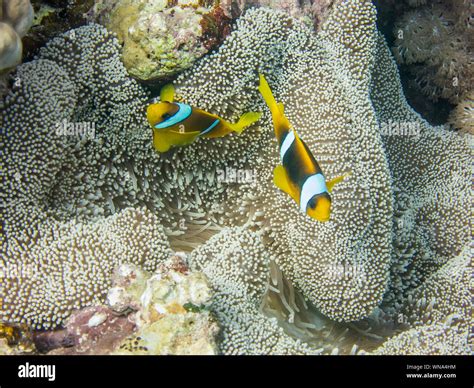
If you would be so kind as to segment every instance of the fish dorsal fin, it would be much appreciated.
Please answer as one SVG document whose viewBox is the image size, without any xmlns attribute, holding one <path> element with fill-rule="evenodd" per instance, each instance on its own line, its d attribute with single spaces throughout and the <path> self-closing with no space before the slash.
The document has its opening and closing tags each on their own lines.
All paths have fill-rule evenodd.
<svg viewBox="0 0 474 388">
<path fill-rule="evenodd" d="M 168 102 L 172 103 L 174 101 L 175 91 L 174 85 L 170 83 L 163 86 L 160 91 L 160 100 L 163 102 Z"/>
<path fill-rule="evenodd" d="M 339 183 L 352 174 L 350 171 L 349 173 L 342 175 L 336 177 L 326 182 L 326 187 L 327 185 L 328 192 L 331 192 L 334 186 Z"/>
<path fill-rule="evenodd" d="M 290 123 L 290 127 L 291 131 L 293 131 L 294 132 L 295 140 L 300 141 L 302 140 L 300 139 L 298 134 L 294 126 Z"/>
<path fill-rule="evenodd" d="M 281 114 L 284 115 L 284 106 L 282 102 L 278 102 L 280 103 L 277 103 L 278 108 Z"/>
</svg>

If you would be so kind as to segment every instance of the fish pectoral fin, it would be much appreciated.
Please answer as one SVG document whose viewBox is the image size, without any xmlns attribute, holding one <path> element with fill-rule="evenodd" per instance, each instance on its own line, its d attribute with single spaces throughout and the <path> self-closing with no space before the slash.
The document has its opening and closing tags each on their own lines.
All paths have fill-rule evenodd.
<svg viewBox="0 0 474 388">
<path fill-rule="evenodd" d="M 172 145 L 168 142 L 166 138 L 163 134 L 158 132 L 159 131 L 154 130 L 153 133 L 153 143 L 154 147 L 158 152 L 162 153 L 166 152 L 170 149 Z"/>
<path fill-rule="evenodd" d="M 153 133 L 153 143 L 156 150 L 160 152 L 167 152 L 171 147 L 187 145 L 191 143 L 196 139 L 200 132 L 192 132 L 182 133 L 174 131 L 166 130 L 168 131 L 160 131 L 155 129 Z"/>
<path fill-rule="evenodd" d="M 343 181 L 343 180 L 348 177 L 352 174 L 350 171 L 349 173 L 342 175 L 336 177 L 326 182 L 326 187 L 327 185 L 328 192 L 331 192 L 334 186 L 339 183 Z"/>
<path fill-rule="evenodd" d="M 240 118 L 237 123 L 231 124 L 229 124 L 231 129 L 235 132 L 239 134 L 246 128 L 254 123 L 259 120 L 262 114 L 261 112 L 248 112 L 243 114 Z"/>
<path fill-rule="evenodd" d="M 160 100 L 163 102 L 168 102 L 172 103 L 174 101 L 175 91 L 174 85 L 170 83 L 163 86 L 160 91 Z"/>
<path fill-rule="evenodd" d="M 294 198 L 291 188 L 289 184 L 288 177 L 287 173 L 283 165 L 278 165 L 274 168 L 273 173 L 273 181 L 276 186 L 281 190 L 289 195 L 293 198 Z"/>
</svg>

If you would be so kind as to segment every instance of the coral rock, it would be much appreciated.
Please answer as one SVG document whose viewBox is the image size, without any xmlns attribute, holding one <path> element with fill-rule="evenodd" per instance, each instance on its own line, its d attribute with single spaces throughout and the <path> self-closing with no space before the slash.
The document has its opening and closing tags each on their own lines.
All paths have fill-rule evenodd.
<svg viewBox="0 0 474 388">
<path fill-rule="evenodd" d="M 15 31 L 9 24 L 0 21 L 0 70 L 10 68 L 15 66 L 21 61 L 22 49 L 22 44 L 21 39 Z"/>
<path fill-rule="evenodd" d="M 0 11 L 0 71 L 11 68 L 17 65 L 21 60 L 23 45 L 21 39 L 28 31 L 32 25 L 34 13 L 33 8 L 29 0 L 5 0 L 0 3 L 1 10 Z"/>
<path fill-rule="evenodd" d="M 27 32 L 33 23 L 34 12 L 31 4 L 29 0 L 4 0 L 2 3 L 3 8 L 3 12 L 2 19 L 7 22 L 13 27 L 20 37 L 23 37 Z"/>
<path fill-rule="evenodd" d="M 176 6 L 165 0 L 141 1 L 122 0 L 109 5 L 98 1 L 90 15 L 96 14 L 95 19 L 103 22 L 109 30 L 117 33 L 119 39 L 123 44 L 123 60 L 127 69 L 132 76 L 142 80 L 150 80 L 169 77 L 191 66 L 193 62 L 207 52 L 201 38 L 203 34 L 201 23 L 204 15 L 210 12 L 210 8 L 201 7 L 198 1 L 178 1 Z M 105 7 L 111 7 L 105 17 L 100 17 L 100 11 Z"/>
<path fill-rule="evenodd" d="M 4 323 L 0 322 L 0 355 L 16 355 L 27 354 L 35 352 L 36 350 L 35 344 L 33 338 L 33 334 L 30 328 L 26 324 L 19 325 Z"/>
<path fill-rule="evenodd" d="M 150 324 L 142 326 L 135 334 L 123 341 L 119 349 L 113 354 L 128 355 L 132 354 L 161 355 L 213 355 L 217 354 L 217 350 L 215 339 L 218 332 L 218 328 L 217 324 L 213 322 L 208 312 L 202 313 L 195 313 L 175 312 L 160 319 Z"/>
<path fill-rule="evenodd" d="M 113 300 L 116 306 L 122 306 L 128 303 L 130 307 L 139 308 L 134 318 L 138 326 L 137 332 L 124 340 L 114 354 L 216 354 L 217 350 L 215 339 L 219 329 L 216 322 L 205 308 L 211 298 L 211 292 L 206 279 L 202 273 L 188 271 L 183 259 L 178 256 L 174 256 L 161 265 L 159 270 L 153 274 L 145 274 L 138 269 L 130 266 L 120 267 L 117 272 L 119 276 L 115 278 L 116 284 L 121 284 L 123 301 Z M 109 304 L 111 299 L 109 291 Z"/>
<path fill-rule="evenodd" d="M 117 347 L 120 342 L 134 331 L 135 325 L 127 316 L 119 316 L 110 309 L 104 306 L 94 306 L 82 309 L 75 312 L 69 317 L 65 325 L 65 330 L 47 332 L 37 335 L 35 340 L 37 347 L 45 351 L 50 350 L 48 354 L 75 355 L 82 354 L 95 355 L 108 354 Z M 57 347 L 59 343 L 62 347 L 52 350 L 49 348 Z"/>
</svg>

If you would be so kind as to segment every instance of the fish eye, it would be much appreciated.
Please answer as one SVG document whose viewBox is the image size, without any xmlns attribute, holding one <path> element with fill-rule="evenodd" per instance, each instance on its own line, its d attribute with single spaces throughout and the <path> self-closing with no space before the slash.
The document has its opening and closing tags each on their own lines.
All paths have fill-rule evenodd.
<svg viewBox="0 0 474 388">
<path fill-rule="evenodd" d="M 169 118 L 170 117 L 172 116 L 168 113 L 164 113 L 162 116 L 163 119 L 165 120 Z"/>
<path fill-rule="evenodd" d="M 317 196 L 313 196 L 308 203 L 307 207 L 313 210 L 315 210 L 315 209 L 317 205 Z"/>
<path fill-rule="evenodd" d="M 308 208 L 315 210 L 321 205 L 324 206 L 322 207 L 327 206 L 331 204 L 331 200 L 328 194 L 325 193 L 323 194 L 313 196 L 309 202 L 308 203 Z"/>
</svg>

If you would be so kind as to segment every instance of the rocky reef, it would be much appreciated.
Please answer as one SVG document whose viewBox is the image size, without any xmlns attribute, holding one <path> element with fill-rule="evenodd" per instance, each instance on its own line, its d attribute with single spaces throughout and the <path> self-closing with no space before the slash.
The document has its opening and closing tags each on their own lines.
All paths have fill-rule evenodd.
<svg viewBox="0 0 474 388">
<path fill-rule="evenodd" d="M 142 1 L 121 0 L 119 1 L 97 1 L 89 14 L 90 19 L 101 22 L 111 31 L 116 33 L 119 40 L 123 47 L 122 53 L 124 65 L 132 76 L 146 81 L 169 78 L 183 70 L 188 68 L 200 57 L 207 52 L 206 44 L 203 39 L 205 32 L 202 25 L 207 17 L 211 14 L 212 8 L 204 6 L 204 2 L 181 0 L 174 2 L 164 0 Z"/>
<path fill-rule="evenodd" d="M 19 66 L 14 76 L 19 80 L 1 103 L 2 150 L 1 165 L 6 167 L 2 205 L 0 320 L 31 326 L 37 330 L 74 326 L 78 322 L 109 322 L 114 312 L 134 311 L 134 332 L 107 342 L 107 352 L 126 354 L 183 354 L 187 348 L 199 353 L 249 354 L 468 353 L 469 287 L 472 271 L 465 248 L 470 241 L 470 135 L 431 126 L 409 107 L 402 92 L 397 66 L 375 24 L 376 12 L 370 0 L 339 1 L 315 34 L 314 28 L 282 11 L 263 8 L 247 10 L 217 51 L 198 60 L 176 79 L 177 98 L 233 121 L 244 111 L 264 111 L 264 117 L 240 136 L 198 140 L 191 145 L 160 155 L 151 148 L 151 132 L 144 117 L 149 93 L 129 76 L 121 61 L 119 41 L 104 27 L 92 24 L 72 30 L 50 41 L 34 60 Z M 279 158 L 269 113 L 257 90 L 258 73 L 264 73 L 293 126 L 313 151 L 328 178 L 350 171 L 352 175 L 334 189 L 331 222 L 320 224 L 301 214 L 291 201 L 273 185 L 271 173 Z M 183 275 L 179 265 L 167 273 L 161 266 L 174 250 L 188 251 L 190 272 Z M 425 348 L 414 342 L 414 334 L 427 339 Z M 215 318 L 222 329 L 216 340 Z M 107 303 L 99 309 L 80 310 Z"/>
</svg>

